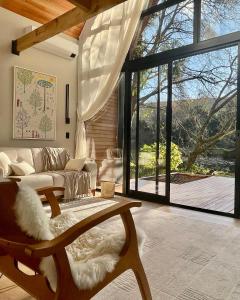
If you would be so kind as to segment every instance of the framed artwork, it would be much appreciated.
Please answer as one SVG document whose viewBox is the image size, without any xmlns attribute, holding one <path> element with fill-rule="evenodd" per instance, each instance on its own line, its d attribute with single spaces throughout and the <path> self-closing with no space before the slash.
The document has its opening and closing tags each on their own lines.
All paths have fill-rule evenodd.
<svg viewBox="0 0 240 300">
<path fill-rule="evenodd" d="M 13 139 L 26 139 L 49 140 L 56 140 L 56 102 L 57 80 L 56 76 L 46 74 L 15 66 L 14 69 L 14 89 L 13 112 Z"/>
</svg>

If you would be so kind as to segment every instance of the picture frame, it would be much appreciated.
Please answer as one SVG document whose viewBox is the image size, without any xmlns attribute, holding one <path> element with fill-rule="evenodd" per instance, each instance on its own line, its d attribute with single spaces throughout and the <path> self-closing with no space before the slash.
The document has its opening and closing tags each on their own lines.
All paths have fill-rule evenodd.
<svg viewBox="0 0 240 300">
<path fill-rule="evenodd" d="M 57 97 L 57 76 L 31 70 L 18 66 L 14 66 L 14 82 L 13 105 L 13 139 L 56 140 L 56 119 Z"/>
</svg>

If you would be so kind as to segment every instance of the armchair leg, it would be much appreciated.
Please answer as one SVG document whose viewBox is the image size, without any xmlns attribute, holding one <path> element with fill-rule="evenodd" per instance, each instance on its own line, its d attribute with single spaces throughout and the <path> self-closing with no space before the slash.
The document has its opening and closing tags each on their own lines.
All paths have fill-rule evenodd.
<svg viewBox="0 0 240 300">
<path fill-rule="evenodd" d="M 137 263 L 133 270 L 138 283 L 139 287 L 142 297 L 143 300 L 152 300 L 151 292 L 150 289 L 149 285 L 144 269 L 140 260 L 140 258 L 139 258 Z"/>
</svg>

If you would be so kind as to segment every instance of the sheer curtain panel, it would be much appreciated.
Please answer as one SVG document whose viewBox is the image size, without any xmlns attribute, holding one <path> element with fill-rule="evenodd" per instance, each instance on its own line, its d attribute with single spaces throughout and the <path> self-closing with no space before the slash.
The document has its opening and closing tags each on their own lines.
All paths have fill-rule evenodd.
<svg viewBox="0 0 240 300">
<path fill-rule="evenodd" d="M 131 44 L 139 22 L 142 10 L 146 7 L 148 0 L 129 0 L 108 10 L 87 21 L 80 36 L 79 45 L 80 49 L 78 71 L 78 93 L 77 116 L 76 143 L 76 150 L 75 154 L 76 158 L 88 157 L 87 151 L 86 134 L 84 122 L 90 119 L 101 110 L 108 100 L 117 84 L 121 70 L 123 64 Z"/>
</svg>

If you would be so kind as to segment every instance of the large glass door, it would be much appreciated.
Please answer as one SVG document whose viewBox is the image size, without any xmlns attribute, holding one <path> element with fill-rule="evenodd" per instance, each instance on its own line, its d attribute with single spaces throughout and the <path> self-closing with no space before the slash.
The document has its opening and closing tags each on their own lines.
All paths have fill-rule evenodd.
<svg viewBox="0 0 240 300">
<path fill-rule="evenodd" d="M 169 186 L 170 182 L 167 182 L 168 175 L 166 174 L 170 172 L 170 168 L 167 148 L 169 147 L 167 140 L 167 124 L 169 120 L 167 112 L 168 108 L 168 93 L 169 89 L 168 80 L 168 65 L 164 65 L 154 68 L 146 69 L 132 73 L 131 88 L 131 128 L 130 157 L 130 192 L 139 194 L 152 194 L 159 195 L 162 200 L 169 200 Z"/>
<path fill-rule="evenodd" d="M 236 143 L 238 65 L 238 47 L 235 46 L 188 57 L 173 62 L 172 108 L 172 143 L 175 147 L 176 154 L 180 155 L 182 162 L 178 167 L 174 166 L 171 171 L 171 202 L 177 204 L 208 210 L 234 214 L 235 193 Z"/>
<path fill-rule="evenodd" d="M 239 59 L 239 46 L 234 46 L 189 56 L 175 60 L 169 63 L 152 68 L 140 70 L 132 73 L 130 103 L 131 103 L 129 161 L 129 194 L 140 198 L 167 202 L 180 206 L 227 214 L 239 215 L 239 154 L 240 148 L 239 137 L 237 128 L 240 127 L 239 108 Z"/>
<path fill-rule="evenodd" d="M 126 115 L 128 120 L 126 141 L 126 193 L 147 200 L 164 200 L 173 205 L 221 214 L 240 217 L 240 60 L 240 30 L 239 23 L 240 1 L 235 1 L 230 5 L 227 1 L 178 0 L 174 1 L 153 1 L 142 14 L 140 27 L 123 69 L 129 77 L 126 81 Z"/>
</svg>

